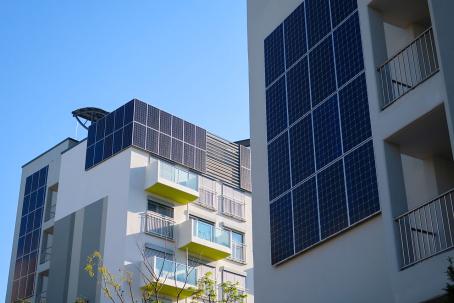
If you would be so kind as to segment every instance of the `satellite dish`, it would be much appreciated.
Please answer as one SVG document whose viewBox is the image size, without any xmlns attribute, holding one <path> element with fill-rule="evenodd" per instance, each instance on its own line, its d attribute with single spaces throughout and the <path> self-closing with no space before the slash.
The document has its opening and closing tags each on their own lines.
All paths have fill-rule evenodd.
<svg viewBox="0 0 454 303">
<path fill-rule="evenodd" d="M 88 130 L 88 128 L 87 124 L 89 121 L 93 123 L 110 113 L 102 109 L 93 107 L 84 107 L 86 108 L 81 108 L 73 111 L 72 114 L 76 119 L 81 126 Z"/>
</svg>

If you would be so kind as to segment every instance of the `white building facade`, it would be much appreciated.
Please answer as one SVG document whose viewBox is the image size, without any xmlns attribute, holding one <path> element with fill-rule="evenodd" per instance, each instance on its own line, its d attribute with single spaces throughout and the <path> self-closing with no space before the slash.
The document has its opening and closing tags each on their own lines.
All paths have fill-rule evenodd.
<svg viewBox="0 0 454 303">
<path fill-rule="evenodd" d="M 250 177 L 250 153 L 245 140 L 239 144 L 226 141 L 194 125 L 138 100 L 133 100 L 90 125 L 87 139 L 80 142 L 68 139 L 24 166 L 6 303 L 25 298 L 33 302 L 75 302 L 78 297 L 90 302 L 111 302 L 101 292 L 100 284 L 84 271 L 88 256 L 95 251 L 100 251 L 105 266 L 120 279 L 119 270 L 132 272 L 134 297 L 140 298 L 141 289 L 151 277 L 150 269 L 154 271 L 162 284 L 158 298 L 163 302 L 174 302 L 179 295 L 179 302 L 188 302 L 199 280 L 209 271 L 217 284 L 219 298 L 223 295 L 218 286 L 224 282 L 238 282 L 238 288 L 247 295 L 246 302 L 253 302 L 253 260 L 252 247 Z M 38 207 L 42 212 L 42 219 L 31 233 L 32 245 L 22 244 L 28 237 L 26 200 L 37 191 L 44 199 Z M 35 187 L 34 171 L 39 171 Z M 47 179 L 40 179 L 41 171 L 43 176 L 47 173 Z"/>
<path fill-rule="evenodd" d="M 258 202 L 253 209 L 255 296 L 258 302 L 438 302 L 447 283 L 446 268 L 454 246 L 454 169 L 453 155 L 454 137 L 454 42 L 450 28 L 454 2 L 446 0 L 413 1 L 361 0 L 248 0 L 248 36 L 250 80 L 250 99 L 253 199 Z"/>
</svg>

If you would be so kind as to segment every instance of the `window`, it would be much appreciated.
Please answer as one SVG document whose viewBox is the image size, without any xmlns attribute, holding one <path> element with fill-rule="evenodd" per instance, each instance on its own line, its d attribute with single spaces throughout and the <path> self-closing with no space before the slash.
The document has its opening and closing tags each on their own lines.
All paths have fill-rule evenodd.
<svg viewBox="0 0 454 303">
<path fill-rule="evenodd" d="M 231 240 L 232 238 L 231 245 L 232 253 L 230 257 L 232 260 L 240 262 L 245 262 L 245 252 L 244 235 L 243 233 L 231 230 Z"/>
<path fill-rule="evenodd" d="M 174 210 L 173 208 L 156 202 L 151 200 L 148 200 L 148 210 L 166 217 L 173 218 L 174 216 Z"/>
<path fill-rule="evenodd" d="M 215 227 L 214 223 L 200 219 L 196 217 L 191 216 L 190 218 L 192 221 L 192 231 L 193 235 L 201 239 L 216 243 L 230 248 L 230 232 L 226 230 Z"/>
</svg>

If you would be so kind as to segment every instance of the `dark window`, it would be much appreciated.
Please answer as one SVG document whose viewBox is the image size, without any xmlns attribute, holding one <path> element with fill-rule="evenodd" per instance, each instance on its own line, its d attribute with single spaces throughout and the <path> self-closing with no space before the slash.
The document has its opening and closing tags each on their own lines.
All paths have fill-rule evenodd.
<svg viewBox="0 0 454 303">
<path fill-rule="evenodd" d="M 170 218 L 174 218 L 174 210 L 173 208 L 159 203 L 151 200 L 148 200 L 148 211 L 152 211 L 153 212 Z"/>
</svg>

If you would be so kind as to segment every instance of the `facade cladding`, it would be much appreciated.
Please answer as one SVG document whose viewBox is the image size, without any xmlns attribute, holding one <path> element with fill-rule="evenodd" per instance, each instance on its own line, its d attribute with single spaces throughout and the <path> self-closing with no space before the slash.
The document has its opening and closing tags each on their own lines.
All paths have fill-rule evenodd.
<svg viewBox="0 0 454 303">
<path fill-rule="evenodd" d="M 46 166 L 26 178 L 19 234 L 15 265 L 12 293 L 13 302 L 19 298 L 26 298 L 33 295 L 34 287 L 35 275 L 38 262 L 38 254 L 44 204 L 46 193 L 47 176 L 48 172 L 48 166 Z"/>
<path fill-rule="evenodd" d="M 264 41 L 265 57 L 265 66 L 269 186 L 272 263 L 276 264 L 298 253 L 380 211 L 374 159 L 359 23 L 356 0 L 306 0 L 285 19 Z"/>
<path fill-rule="evenodd" d="M 226 141 L 208 132 L 204 129 L 136 99 L 134 99 L 90 125 L 88 132 L 85 168 L 89 169 L 114 155 L 131 146 L 139 148 L 159 157 L 175 162 L 198 172 L 223 181 L 229 185 L 251 191 L 250 152 L 248 147 L 246 151 L 241 152 L 240 145 Z"/>
</svg>

